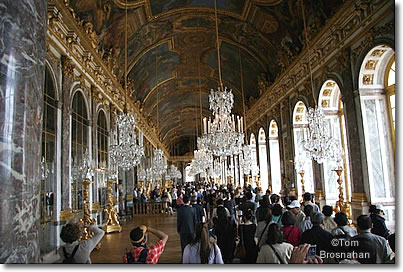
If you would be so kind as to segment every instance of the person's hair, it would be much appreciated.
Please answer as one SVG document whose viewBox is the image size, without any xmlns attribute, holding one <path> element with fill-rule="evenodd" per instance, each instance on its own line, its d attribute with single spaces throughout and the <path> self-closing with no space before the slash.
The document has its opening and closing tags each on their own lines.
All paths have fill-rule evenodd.
<svg viewBox="0 0 403 272">
<path fill-rule="evenodd" d="M 223 199 L 219 198 L 221 199 L 217 199 L 216 203 L 218 207 L 218 205 L 223 205 L 224 203 Z"/>
<path fill-rule="evenodd" d="M 256 189 L 256 193 L 262 193 L 263 191 L 261 187 L 257 187 Z"/>
<path fill-rule="evenodd" d="M 332 215 L 333 211 L 332 207 L 328 205 L 325 205 L 322 210 L 322 213 L 326 216 L 328 217 Z"/>
<path fill-rule="evenodd" d="M 287 211 L 283 213 L 281 220 L 283 226 L 292 226 L 295 224 L 295 220 L 294 216 L 290 213 L 292 212 Z"/>
<path fill-rule="evenodd" d="M 253 211 L 251 209 L 247 209 L 246 213 L 245 211 L 244 218 L 246 222 L 248 220 L 251 221 L 253 217 Z"/>
<path fill-rule="evenodd" d="M 61 231 L 60 238 L 66 243 L 72 243 L 80 238 L 81 234 L 81 231 L 78 225 L 77 224 L 69 223 L 64 226 L 63 227 Z"/>
<path fill-rule="evenodd" d="M 305 205 L 304 212 L 308 218 L 309 216 L 312 221 L 313 213 L 313 206 L 311 205 L 307 205 L 306 207 Z"/>
<path fill-rule="evenodd" d="M 183 197 L 183 202 L 185 203 L 189 203 L 190 199 L 190 198 L 186 193 Z"/>
<path fill-rule="evenodd" d="M 202 197 L 198 197 L 197 200 L 197 204 L 199 204 L 199 206 L 202 202 Z"/>
<path fill-rule="evenodd" d="M 280 196 L 276 194 L 273 194 L 270 196 L 270 200 L 272 204 L 277 204 L 275 203 L 279 202 L 280 198 Z"/>
<path fill-rule="evenodd" d="M 350 251 L 355 253 L 358 262 L 362 264 L 375 264 L 377 255 L 376 252 L 376 247 L 374 247 L 373 242 L 372 240 L 366 237 L 364 237 L 356 236 L 351 239 L 351 246 Z M 352 242 L 355 241 L 357 242 Z"/>
<path fill-rule="evenodd" d="M 311 199 L 311 194 L 309 192 L 305 192 L 307 193 L 304 193 L 303 197 L 304 201 L 311 201 L 312 197 Z"/>
<path fill-rule="evenodd" d="M 283 243 L 283 235 L 281 230 L 279 224 L 275 223 L 273 223 L 269 225 L 267 235 L 267 239 L 266 243 L 269 244 Z"/>
<path fill-rule="evenodd" d="M 245 194 L 246 200 L 251 200 L 252 198 L 252 193 L 249 191 L 248 190 Z"/>
<path fill-rule="evenodd" d="M 210 254 L 211 249 L 210 248 L 210 241 L 209 232 L 206 224 L 201 223 L 197 223 L 195 229 L 195 237 L 191 244 L 194 245 L 200 242 L 200 256 L 201 264 L 207 264 Z"/>
<path fill-rule="evenodd" d="M 257 217 L 257 222 L 266 221 L 271 221 L 272 218 L 272 214 L 271 216 L 270 212 L 269 208 L 262 207 L 264 208 L 259 208 L 256 215 Z"/>
<path fill-rule="evenodd" d="M 266 191 L 266 195 L 270 195 L 271 193 L 270 189 L 267 189 Z"/>
<path fill-rule="evenodd" d="M 370 205 L 369 209 L 369 213 L 376 213 L 376 205 Z"/>
<path fill-rule="evenodd" d="M 228 219 L 226 209 L 225 207 L 219 206 L 221 207 L 217 207 L 217 217 L 219 221 L 227 221 Z"/>
<path fill-rule="evenodd" d="M 372 226 L 372 222 L 371 218 L 367 215 L 360 215 L 357 219 L 357 224 L 360 230 L 366 230 L 371 228 Z"/>
<path fill-rule="evenodd" d="M 346 214 L 342 212 L 340 212 L 336 214 L 334 220 L 338 226 L 343 226 L 347 225 L 347 221 L 348 222 Z"/>
<path fill-rule="evenodd" d="M 278 216 L 282 215 L 282 212 L 283 210 L 280 204 L 275 204 L 272 209 L 272 215 L 274 216 Z"/>
</svg>

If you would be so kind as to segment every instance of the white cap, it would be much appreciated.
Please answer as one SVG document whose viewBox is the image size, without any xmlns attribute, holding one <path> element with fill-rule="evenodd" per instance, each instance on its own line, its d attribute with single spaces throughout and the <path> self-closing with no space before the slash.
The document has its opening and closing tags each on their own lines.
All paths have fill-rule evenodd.
<svg viewBox="0 0 403 272">
<path fill-rule="evenodd" d="M 300 204 L 297 200 L 293 200 L 287 207 L 291 209 L 294 208 L 300 208 Z"/>
<path fill-rule="evenodd" d="M 376 204 L 376 209 L 379 210 L 383 210 L 384 208 L 382 204 Z"/>
</svg>

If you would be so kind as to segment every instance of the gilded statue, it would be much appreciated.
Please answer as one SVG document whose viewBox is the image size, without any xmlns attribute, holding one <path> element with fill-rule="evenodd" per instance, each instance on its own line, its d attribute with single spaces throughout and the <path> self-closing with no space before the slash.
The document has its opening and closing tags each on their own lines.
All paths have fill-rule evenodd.
<svg viewBox="0 0 403 272">
<path fill-rule="evenodd" d="M 266 76 L 264 73 L 262 73 L 258 75 L 258 86 L 259 96 L 260 96 L 264 93 L 266 89 L 269 85 L 267 81 Z"/>
</svg>

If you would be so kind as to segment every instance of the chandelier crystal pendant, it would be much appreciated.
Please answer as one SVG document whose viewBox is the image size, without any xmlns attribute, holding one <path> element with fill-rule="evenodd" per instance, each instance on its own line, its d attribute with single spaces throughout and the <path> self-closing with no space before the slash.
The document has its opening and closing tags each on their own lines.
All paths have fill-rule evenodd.
<svg viewBox="0 0 403 272">
<path fill-rule="evenodd" d="M 115 163 L 124 170 L 128 170 L 133 167 L 139 164 L 144 153 L 144 147 L 140 144 L 137 143 L 136 130 L 136 120 L 134 114 L 122 113 L 117 116 L 118 136 L 118 141 L 110 146 L 109 150 L 110 157 L 113 163 Z"/>
</svg>

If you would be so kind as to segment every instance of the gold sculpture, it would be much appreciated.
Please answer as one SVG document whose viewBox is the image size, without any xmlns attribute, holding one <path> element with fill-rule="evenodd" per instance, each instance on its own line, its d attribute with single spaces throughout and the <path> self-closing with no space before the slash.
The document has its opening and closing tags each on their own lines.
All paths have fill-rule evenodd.
<svg viewBox="0 0 403 272">
<path fill-rule="evenodd" d="M 113 201 L 113 191 L 112 186 L 116 181 L 112 180 L 108 180 L 108 203 L 109 207 L 103 210 L 105 211 L 107 215 L 107 220 L 104 229 L 106 233 L 117 232 L 121 232 L 122 228 L 118 220 L 117 216 L 117 212 L 115 208 L 112 206 L 114 206 Z"/>
</svg>

